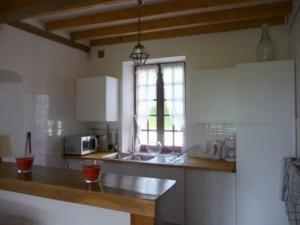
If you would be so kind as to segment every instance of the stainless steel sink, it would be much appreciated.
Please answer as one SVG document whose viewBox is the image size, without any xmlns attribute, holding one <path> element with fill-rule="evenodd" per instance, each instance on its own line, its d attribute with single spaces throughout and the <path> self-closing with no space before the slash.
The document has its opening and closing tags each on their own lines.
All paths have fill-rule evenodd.
<svg viewBox="0 0 300 225">
<path fill-rule="evenodd" d="M 104 157 L 105 158 L 109 159 L 122 160 L 128 160 L 143 161 L 147 161 L 155 158 L 155 156 L 139 154 L 132 154 L 134 155 L 127 153 L 113 153 Z"/>
<path fill-rule="evenodd" d="M 102 157 L 104 158 L 113 159 L 124 159 L 122 158 L 127 157 L 131 155 L 127 153 L 113 153 L 111 154 L 110 154 L 106 156 Z"/>
<path fill-rule="evenodd" d="M 136 154 L 124 153 L 113 153 L 103 157 L 105 158 L 114 160 L 139 161 L 149 161 L 155 163 L 170 163 L 174 161 L 178 156 L 179 155 L 153 155 L 134 153 Z"/>
<path fill-rule="evenodd" d="M 155 156 L 146 155 L 142 155 L 136 154 L 134 155 L 130 155 L 123 158 L 125 160 L 131 160 L 144 161 L 148 161 L 155 158 Z"/>
</svg>

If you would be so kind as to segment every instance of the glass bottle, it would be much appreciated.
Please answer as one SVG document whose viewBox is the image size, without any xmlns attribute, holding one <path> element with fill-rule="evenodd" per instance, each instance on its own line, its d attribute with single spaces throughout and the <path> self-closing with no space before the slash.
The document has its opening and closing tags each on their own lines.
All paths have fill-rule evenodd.
<svg viewBox="0 0 300 225">
<path fill-rule="evenodd" d="M 257 47 L 257 61 L 270 61 L 274 59 L 274 46 L 269 34 L 269 28 L 268 24 L 263 24 L 262 27 L 261 32 L 261 37 Z"/>
</svg>

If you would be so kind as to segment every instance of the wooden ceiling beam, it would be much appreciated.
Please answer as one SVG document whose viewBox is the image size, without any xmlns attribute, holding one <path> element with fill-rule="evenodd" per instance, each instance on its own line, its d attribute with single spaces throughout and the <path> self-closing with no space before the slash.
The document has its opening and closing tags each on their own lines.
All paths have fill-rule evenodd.
<svg viewBox="0 0 300 225">
<path fill-rule="evenodd" d="M 247 7 L 235 9 L 224 10 L 205 13 L 201 13 L 184 16 L 173 17 L 169 18 L 153 20 L 145 22 L 142 22 L 141 27 L 142 32 L 167 28 L 169 29 L 173 27 L 174 28 L 181 26 L 197 24 L 207 24 L 235 21 L 258 18 L 262 18 L 280 16 L 289 15 L 292 11 L 292 6 L 291 2 L 279 2 L 277 3 L 266 4 L 260 5 Z M 89 39 L 97 37 L 113 35 L 130 34 L 137 32 L 138 24 L 134 23 L 135 24 L 129 24 L 117 26 L 94 29 L 82 31 L 74 32 L 71 33 L 71 38 L 74 40 Z"/>
<path fill-rule="evenodd" d="M 271 25 L 275 25 L 284 24 L 285 20 L 285 17 L 281 16 L 280 17 L 264 18 L 248 20 L 218 24 L 211 25 L 205 26 L 199 26 L 195 27 L 164 31 L 156 32 L 145 33 L 140 36 L 143 41 L 148 40 L 162 39 L 178 37 L 195 35 L 213 33 L 220 32 L 224 32 L 236 30 L 253 28 L 260 27 L 264 23 Z M 128 36 L 123 36 L 93 40 L 90 41 L 90 47 L 96 46 L 125 43 L 128 42 L 133 42 L 137 41 L 138 35 L 126 35 Z"/>
<path fill-rule="evenodd" d="M 22 22 L 23 21 L 16 21 L 12 22 L 6 23 L 12 26 L 28 32 L 47 39 L 51 40 L 70 47 L 86 52 L 90 52 L 90 47 L 79 43 L 77 43 L 71 40 L 55 34 L 49 32 L 45 30 L 39 28 L 30 24 Z"/>
<path fill-rule="evenodd" d="M 0 23 L 4 23 L 14 21 L 30 18 L 39 15 L 60 10 L 70 8 L 76 8 L 90 5 L 111 2 L 115 0 L 1 0 L 0 7 Z"/>
<path fill-rule="evenodd" d="M 133 7 L 129 8 L 123 9 L 107 12 L 103 12 L 89 15 L 75 17 L 71 18 L 52 21 L 45 23 L 46 30 L 56 30 L 66 28 L 75 27 L 94 24 L 101 23 L 119 21 L 137 18 L 138 16 L 138 7 Z M 182 11 L 198 9 L 215 6 L 232 4 L 236 3 L 253 2 L 253 0 L 184 0 L 174 0 L 166 2 L 144 5 L 141 12 L 142 16 L 143 17 L 159 15 L 169 13 L 173 13 Z"/>
</svg>

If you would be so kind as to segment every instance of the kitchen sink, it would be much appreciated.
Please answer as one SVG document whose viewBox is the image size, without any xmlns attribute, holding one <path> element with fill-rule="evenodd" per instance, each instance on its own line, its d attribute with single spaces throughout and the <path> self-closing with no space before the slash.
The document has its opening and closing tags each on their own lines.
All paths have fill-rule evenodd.
<svg viewBox="0 0 300 225">
<path fill-rule="evenodd" d="M 155 158 L 155 156 L 145 155 L 133 154 L 135 155 L 130 155 L 123 158 L 125 160 L 131 160 L 144 161 L 148 161 Z"/>
<path fill-rule="evenodd" d="M 111 159 L 122 159 L 131 155 L 128 153 L 113 153 L 111 154 L 110 154 L 106 156 L 102 157 L 104 158 Z"/>
<path fill-rule="evenodd" d="M 155 156 L 139 154 L 120 153 L 113 153 L 111 154 L 103 157 L 109 159 L 123 160 L 127 160 L 142 161 L 148 161 L 155 158 Z"/>
<path fill-rule="evenodd" d="M 155 163 L 170 163 L 174 161 L 178 156 L 179 155 L 153 155 L 143 154 L 135 153 L 137 154 L 123 153 L 113 153 L 103 157 L 105 158 L 115 160 L 134 161 L 149 161 Z"/>
</svg>

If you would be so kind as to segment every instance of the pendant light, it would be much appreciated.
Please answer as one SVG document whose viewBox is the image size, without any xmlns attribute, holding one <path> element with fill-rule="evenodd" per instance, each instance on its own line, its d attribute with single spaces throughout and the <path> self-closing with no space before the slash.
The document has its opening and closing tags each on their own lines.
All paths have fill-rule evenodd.
<svg viewBox="0 0 300 225">
<path fill-rule="evenodd" d="M 140 43 L 141 39 L 141 14 L 142 0 L 137 0 L 138 4 L 138 42 L 137 44 L 132 51 L 129 57 L 134 63 L 134 65 L 141 66 L 139 65 L 144 65 L 147 61 L 150 55 L 143 45 Z"/>
</svg>

